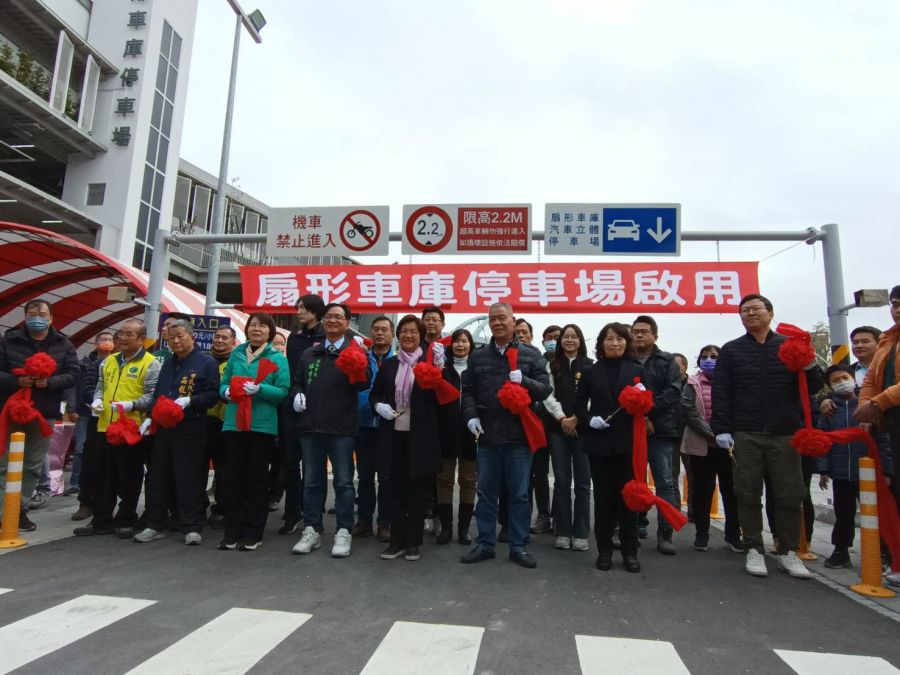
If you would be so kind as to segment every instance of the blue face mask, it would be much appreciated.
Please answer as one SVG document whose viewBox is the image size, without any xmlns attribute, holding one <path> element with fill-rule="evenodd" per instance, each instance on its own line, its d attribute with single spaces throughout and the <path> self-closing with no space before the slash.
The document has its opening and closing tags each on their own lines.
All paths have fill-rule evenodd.
<svg viewBox="0 0 900 675">
<path fill-rule="evenodd" d="M 716 359 L 710 358 L 700 359 L 699 366 L 702 372 L 708 375 L 712 373 L 715 369 L 716 365 Z"/>
<path fill-rule="evenodd" d="M 554 340 L 547 340 L 542 343 L 546 351 L 551 352 L 555 352 L 558 343 Z"/>
<path fill-rule="evenodd" d="M 47 330 L 50 325 L 49 319 L 38 316 L 33 316 L 26 319 L 26 326 L 29 332 L 34 333 L 40 333 Z"/>
</svg>

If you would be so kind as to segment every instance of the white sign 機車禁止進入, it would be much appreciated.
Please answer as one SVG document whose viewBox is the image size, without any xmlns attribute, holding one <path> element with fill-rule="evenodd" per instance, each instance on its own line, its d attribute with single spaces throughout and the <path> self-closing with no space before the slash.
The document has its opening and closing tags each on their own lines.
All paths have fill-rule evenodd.
<svg viewBox="0 0 900 675">
<path fill-rule="evenodd" d="M 297 207 L 275 208 L 271 210 L 267 227 L 266 254 L 273 257 L 323 256 L 360 256 L 387 255 L 389 250 L 389 206 L 350 206 L 346 207 Z"/>
</svg>

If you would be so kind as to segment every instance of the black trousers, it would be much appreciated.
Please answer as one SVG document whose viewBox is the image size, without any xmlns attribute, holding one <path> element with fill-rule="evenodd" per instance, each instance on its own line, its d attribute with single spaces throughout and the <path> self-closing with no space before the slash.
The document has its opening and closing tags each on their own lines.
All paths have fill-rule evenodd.
<svg viewBox="0 0 900 675">
<path fill-rule="evenodd" d="M 274 435 L 257 432 L 227 431 L 223 433 L 225 450 L 225 472 L 223 509 L 225 530 L 225 538 L 232 541 L 257 542 L 262 540 L 268 514 L 268 492 L 267 477 L 270 459 L 275 441 Z"/>
<path fill-rule="evenodd" d="M 97 495 L 93 510 L 92 526 L 97 527 L 133 527 L 137 520 L 136 510 L 142 487 L 144 474 L 144 465 L 147 453 L 147 443 L 146 438 L 134 446 L 124 445 L 110 445 L 106 440 L 105 433 L 97 433 Z M 119 501 L 115 519 L 112 514 L 116 507 L 117 497 Z"/>
<path fill-rule="evenodd" d="M 537 450 L 533 455 L 532 459 L 530 495 L 533 499 L 533 503 L 537 508 L 538 515 L 550 516 L 550 493 L 549 484 L 550 452 L 548 446 Z"/>
<path fill-rule="evenodd" d="M 853 545 L 855 534 L 855 521 L 856 507 L 859 496 L 859 481 L 832 480 L 832 484 L 835 521 L 832 532 L 831 541 L 834 546 L 839 549 L 849 549 Z"/>
<path fill-rule="evenodd" d="M 300 437 L 296 430 L 295 421 L 295 416 L 292 412 L 280 415 L 281 442 L 283 449 L 283 455 L 282 480 L 285 500 L 283 517 L 285 521 L 298 521 L 302 518 L 303 510 L 303 480 L 301 468 L 302 451 Z"/>
<path fill-rule="evenodd" d="M 410 475 L 410 455 L 409 432 L 393 431 L 391 466 L 391 477 L 388 484 L 390 495 L 391 533 L 391 546 L 399 548 L 419 547 L 423 542 L 423 534 L 426 496 L 434 484 L 434 476 L 414 477 Z"/>
<path fill-rule="evenodd" d="M 102 467 L 98 466 L 99 456 L 98 446 L 99 436 L 97 429 L 98 419 L 92 416 L 87 423 L 85 440 L 82 450 L 81 470 L 78 499 L 80 505 L 94 508 L 97 499 L 99 478 L 102 472 Z"/>
<path fill-rule="evenodd" d="M 173 429 L 160 428 L 153 441 L 149 459 L 152 469 L 148 476 L 148 487 L 149 497 L 146 512 L 146 526 L 152 529 L 162 531 L 168 527 L 170 504 L 174 504 L 174 512 L 178 526 L 183 533 L 202 531 L 206 513 L 206 485 L 208 474 L 206 439 L 206 421 L 201 418 L 183 422 Z"/>
<path fill-rule="evenodd" d="M 609 554 L 613 550 L 612 537 L 616 525 L 618 525 L 622 556 L 637 556 L 638 540 L 637 514 L 628 509 L 622 497 L 622 487 L 633 478 L 632 455 L 612 455 L 608 456 L 588 455 L 594 492 L 594 531 L 599 553 Z"/>
<path fill-rule="evenodd" d="M 710 527 L 710 510 L 717 477 L 725 516 L 725 539 L 734 543 L 740 542 L 740 527 L 733 481 L 732 462 L 727 451 L 717 447 L 709 447 L 706 456 L 690 456 L 692 476 L 691 482 L 694 508 L 693 515 L 697 535 L 708 535 Z"/>
</svg>

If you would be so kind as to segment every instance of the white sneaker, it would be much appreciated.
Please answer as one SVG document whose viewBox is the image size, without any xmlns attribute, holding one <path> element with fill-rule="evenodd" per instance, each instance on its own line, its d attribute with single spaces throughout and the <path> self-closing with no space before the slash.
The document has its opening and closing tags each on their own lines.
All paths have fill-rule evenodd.
<svg viewBox="0 0 900 675">
<path fill-rule="evenodd" d="M 900 587 L 900 572 L 890 572 L 884 575 L 884 581 L 888 584 L 896 587 Z"/>
<path fill-rule="evenodd" d="M 198 545 L 202 543 L 202 537 L 200 533 L 196 532 L 190 532 L 185 534 L 184 541 L 185 545 L 192 546 Z"/>
<path fill-rule="evenodd" d="M 579 538 L 573 538 L 571 544 L 572 550 L 579 551 L 585 551 L 589 550 L 589 543 L 587 539 Z"/>
<path fill-rule="evenodd" d="M 303 531 L 301 538 L 291 551 L 295 554 L 307 554 L 321 546 L 321 535 L 311 526 L 307 526 Z"/>
<path fill-rule="evenodd" d="M 562 550 L 570 550 L 571 546 L 570 538 L 566 536 L 557 536 L 554 544 L 554 548 Z"/>
<path fill-rule="evenodd" d="M 745 570 L 750 574 L 754 576 L 767 577 L 768 575 L 764 556 L 755 549 L 750 549 L 746 554 Z"/>
<path fill-rule="evenodd" d="M 778 555 L 778 561 L 779 567 L 793 577 L 801 579 L 808 579 L 812 577 L 809 571 L 798 557 L 794 551 L 790 551 L 785 555 Z"/>
<path fill-rule="evenodd" d="M 150 528 L 146 528 L 133 536 L 134 542 L 144 543 L 165 538 L 165 533 Z"/>
<path fill-rule="evenodd" d="M 426 518 L 424 521 L 423 532 L 427 534 L 433 531 L 433 519 Z"/>
<path fill-rule="evenodd" d="M 351 550 L 352 537 L 349 531 L 345 528 L 341 528 L 336 532 L 334 543 L 331 554 L 332 557 L 338 558 L 349 557 Z"/>
</svg>

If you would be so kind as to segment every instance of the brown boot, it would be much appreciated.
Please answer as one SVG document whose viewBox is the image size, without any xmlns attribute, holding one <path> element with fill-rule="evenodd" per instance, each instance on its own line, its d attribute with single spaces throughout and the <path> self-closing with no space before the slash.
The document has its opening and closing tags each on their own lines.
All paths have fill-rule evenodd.
<svg viewBox="0 0 900 675">
<path fill-rule="evenodd" d="M 92 509 L 85 505 L 80 505 L 77 511 L 71 516 L 71 520 L 75 521 L 79 521 L 87 519 L 93 516 Z"/>
</svg>

